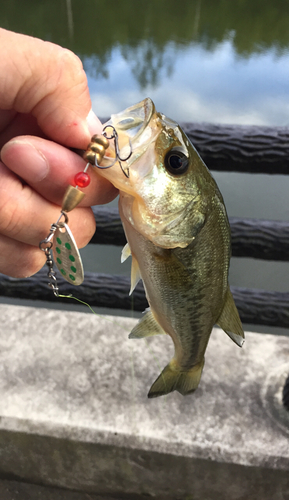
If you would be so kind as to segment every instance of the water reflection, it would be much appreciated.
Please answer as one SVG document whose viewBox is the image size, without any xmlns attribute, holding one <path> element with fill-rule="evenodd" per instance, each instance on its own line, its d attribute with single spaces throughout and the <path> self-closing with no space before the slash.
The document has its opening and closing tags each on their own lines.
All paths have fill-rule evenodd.
<svg viewBox="0 0 289 500">
<path fill-rule="evenodd" d="M 184 0 L 178 3 L 173 0 L 123 0 L 119 2 L 101 2 L 94 0 L 26 0 L 25 4 L 19 0 L 3 0 L 0 4 L 0 26 L 58 43 L 75 51 L 82 58 L 88 77 L 96 112 L 103 117 L 122 109 L 148 95 L 154 99 L 158 108 L 178 120 L 219 122 L 223 123 L 288 125 L 289 59 L 289 3 L 282 0 L 271 1 L 257 0 Z"/>
<path fill-rule="evenodd" d="M 137 59 L 123 59 L 122 49 L 114 49 L 107 67 L 109 75 L 107 80 L 88 78 L 95 111 L 102 117 L 123 109 L 133 102 L 138 102 L 148 95 L 152 98 L 159 110 L 179 121 L 204 121 L 218 123 L 273 125 L 289 125 L 289 118 L 289 55 L 283 55 L 276 60 L 272 51 L 246 59 L 236 59 L 231 40 L 227 40 L 210 53 L 197 45 L 178 51 L 172 43 L 168 45 L 163 56 L 164 64 L 158 71 L 158 86 L 147 79 L 145 87 L 136 84 L 136 75 L 140 76 L 145 62 L 136 69 Z M 155 73 L 147 71 L 149 77 Z"/>
<path fill-rule="evenodd" d="M 287 52 L 289 43 L 289 3 L 282 0 L 268 1 L 260 0 L 183 0 L 179 2 L 172 0 L 123 0 L 119 2 L 100 2 L 96 0 L 44 0 L 40 2 L 33 0 L 20 1 L 2 0 L 0 7 L 0 25 L 5 28 L 25 33 L 58 43 L 70 48 L 79 54 L 82 58 L 95 57 L 100 61 L 97 66 L 103 76 L 107 74 L 104 68 L 109 60 L 113 47 L 122 46 L 124 57 L 136 57 L 140 64 L 135 64 L 139 67 L 134 70 L 142 86 L 146 85 L 146 81 L 152 83 L 156 82 L 157 74 L 166 62 L 163 57 L 167 44 L 172 42 L 179 48 L 197 44 L 207 51 L 212 52 L 220 44 L 229 38 L 236 54 L 244 58 L 270 50 L 278 57 Z"/>
<path fill-rule="evenodd" d="M 168 50 L 166 46 L 163 50 L 159 50 L 155 44 L 151 39 L 147 40 L 143 40 L 135 47 L 124 46 L 121 51 L 123 57 L 130 67 L 132 73 L 139 85 L 141 89 L 143 89 L 149 86 L 156 87 L 160 82 L 160 73 L 164 71 L 167 77 L 171 77 L 173 73 L 174 63 L 177 51 Z"/>
</svg>

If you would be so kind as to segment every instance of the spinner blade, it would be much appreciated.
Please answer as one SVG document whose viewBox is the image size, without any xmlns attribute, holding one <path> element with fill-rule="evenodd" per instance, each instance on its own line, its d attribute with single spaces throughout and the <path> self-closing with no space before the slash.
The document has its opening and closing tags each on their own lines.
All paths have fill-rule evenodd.
<svg viewBox="0 0 289 500">
<path fill-rule="evenodd" d="M 71 231 L 66 223 L 60 223 L 56 231 L 55 231 L 53 247 L 53 255 L 56 266 L 65 280 L 74 285 L 80 285 L 84 279 L 83 267 L 80 255 Z"/>
</svg>

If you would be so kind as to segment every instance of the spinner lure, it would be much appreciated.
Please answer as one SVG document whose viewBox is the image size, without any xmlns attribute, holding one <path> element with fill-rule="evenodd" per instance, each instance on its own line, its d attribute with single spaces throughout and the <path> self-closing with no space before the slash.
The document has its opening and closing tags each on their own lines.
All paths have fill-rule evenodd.
<svg viewBox="0 0 289 500">
<path fill-rule="evenodd" d="M 101 135 L 96 134 L 92 137 L 87 149 L 82 156 L 88 162 L 85 167 L 84 171 L 77 173 L 74 178 L 74 182 L 75 186 L 69 185 L 65 192 L 62 204 L 60 215 L 57 221 L 51 225 L 49 233 L 47 237 L 39 243 L 39 248 L 45 253 L 48 270 L 49 285 L 52 289 L 55 296 L 59 296 L 59 290 L 54 263 L 65 280 L 74 285 L 80 285 L 84 279 L 82 260 L 72 233 L 68 225 L 69 220 L 67 213 L 74 209 L 81 201 L 86 194 L 79 189 L 89 186 L 90 181 L 90 177 L 87 171 L 90 165 L 99 168 L 110 168 L 118 161 L 121 168 L 125 176 L 129 178 L 129 171 L 123 169 L 121 162 L 126 160 L 131 156 L 132 152 L 131 145 L 129 155 L 125 158 L 121 158 L 119 150 L 117 130 L 110 125 L 105 126 Z M 109 140 L 113 140 L 115 152 L 115 158 L 106 157 L 105 153 L 110 144 Z M 103 166 L 100 164 L 104 157 L 107 160 L 114 160 L 110 164 Z M 113 130 L 110 136 L 107 132 L 108 127 Z"/>
</svg>

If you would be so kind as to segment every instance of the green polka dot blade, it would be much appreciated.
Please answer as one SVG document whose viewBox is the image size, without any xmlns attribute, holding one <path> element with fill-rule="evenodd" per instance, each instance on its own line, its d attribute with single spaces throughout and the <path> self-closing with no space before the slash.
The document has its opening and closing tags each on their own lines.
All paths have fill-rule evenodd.
<svg viewBox="0 0 289 500">
<path fill-rule="evenodd" d="M 53 254 L 55 263 L 61 275 L 65 280 L 74 285 L 80 285 L 84 279 L 84 273 L 81 258 L 72 233 L 66 223 L 60 223 L 54 235 Z"/>
</svg>

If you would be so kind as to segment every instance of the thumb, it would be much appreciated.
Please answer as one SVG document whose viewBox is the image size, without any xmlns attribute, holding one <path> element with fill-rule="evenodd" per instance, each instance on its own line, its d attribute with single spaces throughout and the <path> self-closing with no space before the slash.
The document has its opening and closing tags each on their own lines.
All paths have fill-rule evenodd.
<svg viewBox="0 0 289 500">
<path fill-rule="evenodd" d="M 3 47 L 0 65 L 1 74 L 6 77 L 0 82 L 0 109 L 15 110 L 21 113 L 32 114 L 37 120 L 39 126 L 46 136 L 60 143 L 78 148 L 86 148 L 91 135 L 86 119 L 91 109 L 91 103 L 86 75 L 80 60 L 74 53 L 57 45 L 34 38 L 0 29 L 0 46 Z"/>
</svg>

